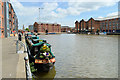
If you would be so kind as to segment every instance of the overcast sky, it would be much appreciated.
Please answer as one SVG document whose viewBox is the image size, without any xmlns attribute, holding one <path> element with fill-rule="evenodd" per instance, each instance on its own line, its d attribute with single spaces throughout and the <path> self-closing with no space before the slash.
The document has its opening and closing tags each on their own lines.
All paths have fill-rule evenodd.
<svg viewBox="0 0 120 80">
<path fill-rule="evenodd" d="M 26 28 L 29 24 L 30 25 L 34 24 L 35 20 L 37 23 L 39 20 L 39 8 L 45 8 L 40 10 L 40 20 L 41 22 L 50 23 L 57 23 L 62 25 L 63 26 L 68 26 L 73 27 L 76 25 L 74 24 L 76 20 L 81 21 L 79 20 L 84 19 L 86 20 L 92 17 L 95 18 L 100 18 L 109 16 L 113 16 L 118 14 L 118 2 L 119 0 L 87 0 L 77 0 L 73 2 L 72 0 L 60 0 L 59 2 L 54 0 L 45 1 L 43 0 L 11 0 L 11 2 L 14 8 L 18 18 L 19 22 L 19 29 L 22 29 L 23 24 L 24 24 Z"/>
</svg>

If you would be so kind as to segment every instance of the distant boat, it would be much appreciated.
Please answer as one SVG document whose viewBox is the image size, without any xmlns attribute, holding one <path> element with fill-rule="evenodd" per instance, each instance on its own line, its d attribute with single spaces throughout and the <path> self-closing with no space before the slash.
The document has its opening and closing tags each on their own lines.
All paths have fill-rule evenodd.
<svg viewBox="0 0 120 80">
<path fill-rule="evenodd" d="M 57 34 L 55 33 L 47 33 L 50 34 Z"/>
<path fill-rule="evenodd" d="M 99 35 L 106 35 L 106 32 L 100 32 Z"/>
<path fill-rule="evenodd" d="M 92 33 L 88 32 L 88 36 L 89 35 Z"/>
</svg>

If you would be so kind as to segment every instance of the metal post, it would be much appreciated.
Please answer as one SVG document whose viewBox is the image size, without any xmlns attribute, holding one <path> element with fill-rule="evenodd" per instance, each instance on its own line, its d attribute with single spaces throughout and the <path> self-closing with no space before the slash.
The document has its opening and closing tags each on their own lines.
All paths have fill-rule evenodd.
<svg viewBox="0 0 120 80">
<path fill-rule="evenodd" d="M 16 54 L 19 50 L 19 43 L 20 45 L 20 46 L 24 47 L 24 53 L 28 52 L 27 51 L 27 50 L 24 43 L 21 41 L 17 40 L 16 43 Z"/>
<path fill-rule="evenodd" d="M 43 8 L 39 8 L 39 23 L 40 21 L 40 9 L 45 9 Z"/>
<path fill-rule="evenodd" d="M 20 45 L 24 47 L 24 53 L 28 52 L 27 51 L 27 50 L 24 43 L 20 41 L 20 43 L 19 41 Z"/>
<path fill-rule="evenodd" d="M 18 51 L 18 39 L 16 42 L 16 54 Z"/>
<path fill-rule="evenodd" d="M 39 23 L 40 21 L 40 7 L 39 9 Z"/>
</svg>

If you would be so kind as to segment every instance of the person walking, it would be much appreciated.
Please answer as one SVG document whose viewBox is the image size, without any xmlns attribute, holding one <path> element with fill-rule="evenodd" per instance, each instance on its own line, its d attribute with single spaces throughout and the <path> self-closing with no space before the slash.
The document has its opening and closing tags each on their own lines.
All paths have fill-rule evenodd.
<svg viewBox="0 0 120 80">
<path fill-rule="evenodd" d="M 22 39 L 22 35 L 19 31 L 18 36 L 18 40 L 21 41 Z"/>
</svg>

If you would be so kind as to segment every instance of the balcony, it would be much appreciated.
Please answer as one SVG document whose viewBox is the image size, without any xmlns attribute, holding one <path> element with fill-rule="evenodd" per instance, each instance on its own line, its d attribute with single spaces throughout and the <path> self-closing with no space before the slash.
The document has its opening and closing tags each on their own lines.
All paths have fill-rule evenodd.
<svg viewBox="0 0 120 80">
<path fill-rule="evenodd" d="M 11 18 L 10 20 L 9 18 L 9 22 L 12 22 Z"/>
<path fill-rule="evenodd" d="M 9 12 L 10 15 L 12 13 L 10 9 Z"/>
</svg>

